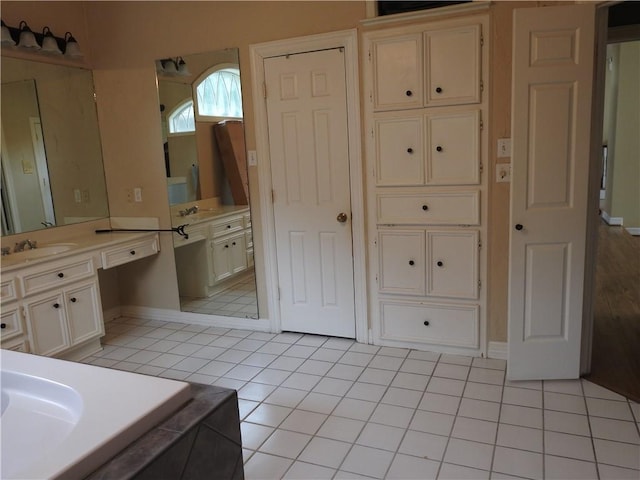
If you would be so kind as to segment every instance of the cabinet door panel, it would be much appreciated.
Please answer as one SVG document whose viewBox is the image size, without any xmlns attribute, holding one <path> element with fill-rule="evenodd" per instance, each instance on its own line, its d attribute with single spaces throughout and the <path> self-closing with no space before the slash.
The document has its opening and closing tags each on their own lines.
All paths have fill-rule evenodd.
<svg viewBox="0 0 640 480">
<path fill-rule="evenodd" d="M 242 233 L 229 239 L 231 252 L 230 251 L 231 273 L 235 274 L 247 269 L 247 254 L 245 234 Z"/>
<path fill-rule="evenodd" d="M 101 311 L 101 305 L 96 282 L 86 283 L 70 289 L 65 292 L 66 307 L 67 311 L 70 339 L 72 345 L 78 344 L 93 337 L 104 334 L 104 330 Z"/>
<path fill-rule="evenodd" d="M 479 265 L 478 254 L 479 236 L 477 231 L 460 231 L 458 232 L 427 232 L 427 270 L 428 276 L 427 295 L 459 298 L 478 299 L 478 271 Z"/>
<path fill-rule="evenodd" d="M 425 148 L 427 160 L 426 183 L 433 185 L 452 185 L 479 184 L 480 177 L 480 110 L 432 114 L 426 115 L 426 144 Z"/>
<path fill-rule="evenodd" d="M 380 263 L 379 272 L 379 292 L 384 293 L 418 295 L 425 295 L 425 238 L 424 231 L 381 231 L 378 238 Z"/>
<path fill-rule="evenodd" d="M 475 103 L 480 102 L 481 44 L 480 46 L 481 29 L 480 25 L 468 26 L 425 32 L 425 55 L 427 59 L 427 72 L 425 85 L 426 89 L 425 102 L 427 106 Z"/>
<path fill-rule="evenodd" d="M 381 186 L 396 185 L 422 185 L 424 181 L 423 130 L 423 118 L 419 116 L 409 116 L 401 117 L 385 115 L 378 118 L 374 121 L 376 148 L 376 183 Z"/>
<path fill-rule="evenodd" d="M 0 339 L 3 341 L 16 337 L 24 333 L 23 325 L 20 316 L 18 305 L 2 306 L 1 321 L 2 326 Z"/>
<path fill-rule="evenodd" d="M 37 354 L 48 356 L 53 355 L 71 346 L 66 326 L 66 316 L 64 310 L 64 301 L 62 293 L 55 293 L 50 295 L 34 298 L 24 304 L 31 341 L 32 351 Z"/>
<path fill-rule="evenodd" d="M 224 238 L 211 241 L 213 270 L 213 278 L 209 285 L 212 285 L 223 280 L 231 275 L 231 252 L 230 247 L 231 247 L 229 239 Z"/>
<path fill-rule="evenodd" d="M 413 34 L 404 36 L 378 40 L 374 42 L 372 48 L 374 79 L 374 110 L 387 110 L 422 107 L 423 101 L 423 81 L 422 38 L 421 34 Z"/>
</svg>

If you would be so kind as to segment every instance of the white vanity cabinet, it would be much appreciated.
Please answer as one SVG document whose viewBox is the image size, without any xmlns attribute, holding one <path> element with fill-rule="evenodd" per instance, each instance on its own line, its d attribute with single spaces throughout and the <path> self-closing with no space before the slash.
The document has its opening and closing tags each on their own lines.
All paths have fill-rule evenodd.
<svg viewBox="0 0 640 480">
<path fill-rule="evenodd" d="M 158 234 L 100 237 L 94 235 L 78 239 L 77 250 L 60 255 L 38 257 L 27 262 L 17 263 L 10 256 L 7 263 L 9 267 L 1 282 L 2 304 L 2 326 L 1 333 L 2 347 L 47 356 L 61 357 L 73 360 L 79 360 L 101 349 L 100 338 L 105 334 L 97 268 L 110 268 L 158 253 Z"/>
<path fill-rule="evenodd" d="M 212 240 L 210 244 L 212 251 L 213 267 L 210 285 L 214 285 L 225 280 L 234 275 L 247 269 L 247 252 L 244 232 L 237 233 Z"/>
<path fill-rule="evenodd" d="M 371 322 L 374 343 L 389 346 L 420 348 L 473 355 L 482 354 L 485 325 L 486 295 L 482 288 L 486 274 L 486 253 L 482 248 L 482 240 L 486 235 L 487 178 L 481 173 L 487 161 L 487 133 L 483 125 L 488 103 L 482 87 L 486 84 L 487 47 L 483 45 L 483 31 L 487 31 L 488 19 L 484 14 L 469 17 L 381 28 L 363 32 L 364 78 L 366 149 L 366 181 L 369 239 L 368 245 Z"/>
</svg>

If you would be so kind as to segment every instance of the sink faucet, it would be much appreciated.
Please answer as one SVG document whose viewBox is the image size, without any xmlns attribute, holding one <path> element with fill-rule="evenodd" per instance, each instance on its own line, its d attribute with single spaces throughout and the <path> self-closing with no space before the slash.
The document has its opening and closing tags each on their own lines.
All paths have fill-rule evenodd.
<svg viewBox="0 0 640 480">
<path fill-rule="evenodd" d="M 32 241 L 28 239 L 25 239 L 20 242 L 16 242 L 14 249 L 14 253 L 16 252 L 20 252 L 24 251 L 28 246 L 29 249 L 33 249 L 37 248 L 37 241 Z"/>
<path fill-rule="evenodd" d="M 194 206 L 187 208 L 184 210 L 180 210 L 179 213 L 180 216 L 186 216 L 188 215 L 197 213 L 199 208 L 198 205 L 194 205 Z"/>
</svg>

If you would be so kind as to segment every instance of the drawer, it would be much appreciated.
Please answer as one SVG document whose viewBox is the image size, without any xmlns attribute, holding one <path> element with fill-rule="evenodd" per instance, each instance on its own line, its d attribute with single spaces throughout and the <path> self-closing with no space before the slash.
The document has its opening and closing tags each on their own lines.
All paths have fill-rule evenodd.
<svg viewBox="0 0 640 480">
<path fill-rule="evenodd" d="M 112 268 L 127 263 L 159 253 L 159 245 L 157 236 L 151 237 L 132 242 L 109 249 L 103 251 L 101 255 L 102 257 L 102 265 L 104 269 Z"/>
<path fill-rule="evenodd" d="M 420 193 L 416 192 L 396 193 L 378 192 L 377 197 L 377 224 L 386 224 L 431 225 L 479 225 L 480 219 L 479 191 L 470 191 Z"/>
<path fill-rule="evenodd" d="M 210 226 L 210 232 L 212 237 L 215 238 L 222 236 L 226 234 L 236 232 L 244 229 L 244 222 L 243 217 L 231 217 L 223 222 L 217 222 L 211 225 Z"/>
<path fill-rule="evenodd" d="M 15 278 L 10 278 L 8 279 L 3 279 L 0 283 L 0 301 L 4 303 L 10 301 L 17 299 L 18 296 L 17 291 L 17 286 Z"/>
<path fill-rule="evenodd" d="M 479 292 L 479 231 L 472 231 L 443 232 L 427 231 L 427 295 L 435 296 L 470 299 L 477 299 Z"/>
<path fill-rule="evenodd" d="M 479 307 L 475 305 L 456 305 L 414 302 L 398 302 L 389 300 L 380 302 L 381 330 L 381 338 L 391 340 L 407 342 L 417 342 L 469 348 L 479 348 Z"/>
<path fill-rule="evenodd" d="M 22 323 L 18 305 L 8 308 L 4 307 L 1 315 L 0 334 L 0 338 L 3 344 L 5 340 L 8 340 L 24 333 L 23 323 Z"/>
<path fill-rule="evenodd" d="M 381 231 L 378 236 L 379 256 L 379 269 L 378 288 L 381 293 L 415 295 L 425 295 L 425 277 L 426 273 L 425 264 L 425 231 L 401 231 L 395 230 L 393 231 Z"/>
<path fill-rule="evenodd" d="M 188 234 L 188 239 L 176 233 L 173 233 L 173 238 L 174 248 L 192 244 L 199 241 L 206 240 L 208 237 L 208 224 L 203 225 L 187 226 L 185 229 L 185 233 Z"/>
<path fill-rule="evenodd" d="M 65 263 L 58 266 L 29 271 L 20 277 L 23 292 L 25 297 L 26 296 L 52 288 L 56 288 L 68 284 L 77 280 L 96 275 L 92 258 L 87 258 L 70 263 Z"/>
<path fill-rule="evenodd" d="M 27 338 L 17 338 L 7 342 L 2 342 L 2 348 L 4 349 L 21 352 L 26 353 L 30 353 L 29 344 Z"/>
</svg>

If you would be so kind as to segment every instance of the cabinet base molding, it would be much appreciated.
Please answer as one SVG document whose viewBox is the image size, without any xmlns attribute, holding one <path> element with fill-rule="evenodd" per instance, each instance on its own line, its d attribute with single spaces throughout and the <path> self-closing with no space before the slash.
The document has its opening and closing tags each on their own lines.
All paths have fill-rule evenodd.
<svg viewBox="0 0 640 480">
<path fill-rule="evenodd" d="M 99 338 L 96 337 L 71 348 L 58 357 L 65 360 L 78 362 L 83 360 L 88 357 L 102 350 L 102 346 Z"/>
<path fill-rule="evenodd" d="M 186 312 L 164 309 L 136 306 L 120 306 L 121 316 L 128 316 L 145 319 L 188 324 L 193 324 L 214 327 L 238 329 L 266 332 L 271 332 L 271 322 L 267 319 L 250 319 Z"/>
<path fill-rule="evenodd" d="M 498 342 L 490 341 L 488 344 L 487 358 L 507 360 L 508 356 L 508 342 Z"/>
<path fill-rule="evenodd" d="M 103 320 L 105 324 L 106 324 L 122 316 L 122 309 L 120 306 L 116 306 L 103 311 Z"/>
</svg>

